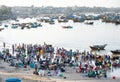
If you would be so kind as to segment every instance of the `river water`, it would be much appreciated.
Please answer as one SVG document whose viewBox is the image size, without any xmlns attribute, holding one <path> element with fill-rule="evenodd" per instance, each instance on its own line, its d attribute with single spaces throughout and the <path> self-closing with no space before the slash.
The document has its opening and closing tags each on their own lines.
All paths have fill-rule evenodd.
<svg viewBox="0 0 120 82">
<path fill-rule="evenodd" d="M 116 25 L 111 23 L 105 23 L 100 21 L 102 20 L 95 20 L 93 25 L 87 25 L 83 23 L 75 23 L 71 21 L 70 21 L 67 23 L 59 23 L 56 21 L 54 25 L 51 25 L 47 23 L 42 23 L 43 26 L 41 27 L 29 29 L 19 30 L 21 29 L 10 29 L 8 26 L 8 29 L 6 29 L 0 32 L 0 41 L 5 42 L 8 44 L 21 43 L 38 43 L 43 44 L 45 42 L 51 44 L 55 47 L 63 47 L 67 49 L 71 49 L 75 50 L 77 49 L 81 51 L 86 50 L 90 50 L 89 46 L 95 44 L 108 44 L 105 49 L 105 50 L 100 52 L 102 53 L 102 52 L 105 54 L 111 54 L 109 50 L 120 49 L 120 25 Z M 62 26 L 66 26 L 68 25 L 73 26 L 73 28 L 71 29 L 66 29 L 62 28 Z M 120 73 L 120 70 L 118 70 L 119 71 Z M 116 75 L 116 72 L 115 73 Z"/>
<path fill-rule="evenodd" d="M 21 30 L 19 29 L 6 29 L 1 32 L 0 33 L 0 40 L 10 44 L 15 43 L 42 43 L 44 42 L 52 44 L 55 46 L 62 47 L 64 47 L 68 49 L 75 49 L 84 50 L 88 50 L 90 49 L 89 46 L 95 44 L 108 44 L 106 48 L 106 51 L 108 51 L 112 49 L 119 49 L 120 47 L 120 25 L 116 25 L 111 23 L 104 23 L 100 21 L 102 20 L 96 20 L 93 25 L 87 25 L 83 23 L 74 23 L 71 21 L 70 21 L 67 23 L 59 23 L 57 22 L 53 25 L 51 25 L 46 23 L 42 23 L 43 26 L 35 29 L 36 28 L 30 29 Z M 62 26 L 68 26 L 66 25 L 70 25 L 74 27 L 71 29 L 63 29 Z"/>
</svg>

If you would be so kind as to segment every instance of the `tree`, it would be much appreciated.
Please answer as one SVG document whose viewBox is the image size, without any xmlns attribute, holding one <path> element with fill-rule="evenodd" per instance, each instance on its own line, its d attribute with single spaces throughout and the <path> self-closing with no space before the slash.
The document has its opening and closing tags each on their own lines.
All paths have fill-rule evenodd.
<svg viewBox="0 0 120 82">
<path fill-rule="evenodd" d="M 2 5 L 0 8 L 0 15 L 11 15 L 12 14 L 11 9 L 12 8 Z"/>
</svg>

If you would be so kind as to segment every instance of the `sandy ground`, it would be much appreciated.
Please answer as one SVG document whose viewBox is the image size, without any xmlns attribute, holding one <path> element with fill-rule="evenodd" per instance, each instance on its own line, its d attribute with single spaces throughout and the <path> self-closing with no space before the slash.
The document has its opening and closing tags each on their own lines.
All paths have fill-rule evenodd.
<svg viewBox="0 0 120 82">
<path fill-rule="evenodd" d="M 78 73 L 75 73 L 75 69 L 71 68 L 66 68 L 68 69 L 67 73 L 63 73 L 64 77 L 53 76 L 49 77 L 45 76 L 46 77 L 42 77 L 35 75 L 33 75 L 33 70 L 35 69 L 27 68 L 28 69 L 22 68 L 17 68 L 9 66 L 9 64 L 5 62 L 2 61 L 4 60 L 0 60 L 0 82 L 5 82 L 5 80 L 9 77 L 14 77 L 19 78 L 23 81 L 21 82 L 88 82 L 86 81 L 93 82 L 102 82 L 100 81 L 105 82 L 114 82 L 112 81 L 116 82 L 120 82 L 120 78 L 113 79 L 111 78 L 104 78 L 98 79 L 85 77 L 82 75 Z M 63 78 L 66 77 L 66 79 Z"/>
</svg>

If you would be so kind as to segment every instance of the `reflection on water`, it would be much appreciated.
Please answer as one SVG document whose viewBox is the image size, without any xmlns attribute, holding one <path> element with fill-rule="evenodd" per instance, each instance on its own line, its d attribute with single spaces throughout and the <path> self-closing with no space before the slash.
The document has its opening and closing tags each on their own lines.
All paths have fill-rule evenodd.
<svg viewBox="0 0 120 82">
<path fill-rule="evenodd" d="M 87 25 L 83 23 L 74 23 L 71 21 L 70 21 L 67 23 L 60 23 L 56 22 L 55 25 L 51 25 L 44 23 L 41 24 L 44 26 L 34 29 L 28 29 L 24 30 L 14 29 L 5 29 L 4 31 L 0 32 L 0 40 L 11 44 L 14 43 L 42 43 L 44 42 L 49 43 L 54 45 L 52 46 L 59 47 L 64 47 L 68 49 L 79 49 L 81 51 L 86 50 L 90 50 L 89 46 L 95 44 L 108 44 L 105 49 L 107 49 L 96 53 L 102 54 L 100 53 L 107 54 L 111 54 L 110 51 L 110 50 L 115 49 L 120 49 L 120 27 L 118 24 L 117 26 L 113 24 L 109 23 L 104 23 L 99 20 L 98 21 L 94 21 L 94 24 L 92 25 Z M 69 25 L 73 26 L 73 29 L 64 29 L 61 27 L 66 25 L 66 26 Z M 113 73 L 117 73 L 119 72 L 115 72 Z M 120 71 L 119 68 L 118 71 Z"/>
</svg>

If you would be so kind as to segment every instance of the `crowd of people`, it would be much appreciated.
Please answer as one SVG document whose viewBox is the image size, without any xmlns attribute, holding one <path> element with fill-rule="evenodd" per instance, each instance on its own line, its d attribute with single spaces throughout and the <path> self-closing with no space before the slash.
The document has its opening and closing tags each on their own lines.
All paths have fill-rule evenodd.
<svg viewBox="0 0 120 82">
<path fill-rule="evenodd" d="M 4 62 L 8 62 L 10 65 L 11 66 L 19 67 L 20 68 L 22 67 L 27 68 L 29 67 L 34 69 L 33 74 L 44 76 L 45 75 L 51 76 L 54 75 L 62 76 L 62 72 L 66 72 L 68 67 L 76 70 L 76 73 L 80 73 L 85 74 L 89 77 L 96 77 L 98 78 L 103 77 L 107 78 L 107 72 L 113 69 L 114 68 L 119 67 L 120 63 L 120 59 L 117 60 L 119 61 L 113 60 L 115 61 L 111 60 L 111 59 L 109 55 L 96 55 L 89 51 L 88 52 L 86 51 L 80 52 L 79 50 L 73 51 L 72 49 L 68 50 L 64 48 L 55 48 L 51 45 L 45 43 L 42 45 L 38 44 L 32 45 L 34 44 L 18 44 L 12 45 L 12 53 L 10 53 L 9 49 L 3 49 L 5 50 L 1 51 L 0 56 L 3 60 L 4 58 Z M 44 72 L 47 70 L 47 73 Z M 15 56 L 12 55 L 15 54 Z"/>
</svg>

